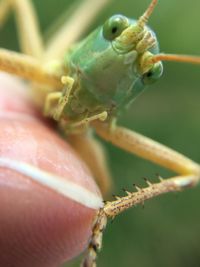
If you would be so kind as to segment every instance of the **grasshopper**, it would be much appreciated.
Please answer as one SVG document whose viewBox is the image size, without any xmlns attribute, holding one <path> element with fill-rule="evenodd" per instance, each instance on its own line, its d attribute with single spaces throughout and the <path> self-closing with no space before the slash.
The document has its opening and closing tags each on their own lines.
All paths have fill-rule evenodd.
<svg viewBox="0 0 200 267">
<path fill-rule="evenodd" d="M 126 196 L 117 198 L 112 201 L 107 201 L 99 207 L 94 223 L 91 238 L 85 258 L 81 265 L 85 267 L 92 267 L 96 266 L 97 251 L 101 249 L 102 234 L 107 222 L 107 218 L 113 218 L 125 210 L 161 194 L 178 191 L 197 185 L 200 179 L 200 165 L 179 153 L 142 135 L 117 125 L 117 118 L 124 109 L 130 106 L 134 99 L 143 91 L 145 87 L 159 80 L 163 72 L 163 66 L 162 61 L 170 61 L 200 64 L 200 57 L 160 53 L 156 34 L 146 25 L 158 1 L 152 0 L 145 12 L 137 21 L 122 15 L 114 15 L 80 42 L 70 48 L 71 44 L 79 37 L 82 31 L 77 32 L 73 31 L 73 26 L 76 22 L 78 16 L 82 15 L 83 19 L 81 22 L 84 30 L 96 13 L 109 1 L 94 2 L 88 0 L 84 1 L 72 19 L 50 40 L 45 50 L 38 26 L 34 8 L 29 0 L 1 0 L 0 5 L 0 23 L 4 21 L 11 8 L 15 11 L 16 15 L 21 47 L 23 54 L 13 52 L 0 48 L 0 70 L 17 75 L 32 82 L 33 100 L 43 109 L 44 115 L 57 121 L 58 127 L 63 134 L 68 136 L 71 143 L 84 159 L 91 169 L 103 193 L 109 189 L 110 179 L 108 169 L 105 162 L 103 150 L 100 145 L 91 134 L 91 128 L 102 138 L 127 151 L 176 172 L 177 176 L 166 179 L 160 178 L 160 182 L 153 184 L 146 179 L 147 187 L 141 189 L 136 186 L 137 192 L 126 192 Z M 95 4 L 93 9 L 87 17 L 84 15 L 91 3 Z M 85 156 L 88 149 L 90 156 Z M 25 19 L 23 15 L 25 11 L 27 15 Z"/>
</svg>

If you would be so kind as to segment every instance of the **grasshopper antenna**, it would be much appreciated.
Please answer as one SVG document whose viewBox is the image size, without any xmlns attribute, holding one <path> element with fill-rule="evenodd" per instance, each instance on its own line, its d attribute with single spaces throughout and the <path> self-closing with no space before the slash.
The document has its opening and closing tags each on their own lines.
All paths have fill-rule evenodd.
<svg viewBox="0 0 200 267">
<path fill-rule="evenodd" d="M 141 17 L 139 18 L 137 23 L 138 25 L 139 26 L 143 28 L 147 23 L 156 6 L 158 2 L 158 0 L 152 0 L 152 1 L 147 9 Z"/>
<path fill-rule="evenodd" d="M 150 56 L 150 58 L 146 61 L 150 64 L 154 64 L 160 61 L 170 61 L 195 64 L 200 64 L 200 57 L 196 56 L 182 55 L 174 54 L 170 54 L 158 53 L 160 54 Z M 142 28 L 146 25 L 157 4 L 158 2 L 158 0 L 152 0 L 149 6 L 142 16 L 138 19 L 138 21 L 137 25 Z"/>
<path fill-rule="evenodd" d="M 156 63 L 160 61 L 170 61 L 186 63 L 196 64 L 200 64 L 200 57 L 196 56 L 183 55 L 173 54 L 164 54 L 160 53 L 162 54 L 153 55 L 150 60 L 152 64 L 153 63 Z"/>
</svg>

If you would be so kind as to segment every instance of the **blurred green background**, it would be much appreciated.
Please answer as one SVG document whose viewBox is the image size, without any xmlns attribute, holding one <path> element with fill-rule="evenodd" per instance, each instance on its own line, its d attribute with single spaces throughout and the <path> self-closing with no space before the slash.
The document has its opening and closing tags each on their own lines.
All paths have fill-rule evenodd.
<svg viewBox="0 0 200 267">
<path fill-rule="evenodd" d="M 98 260 L 98 266 L 107 267 L 133 266 L 144 267 L 200 267 L 200 213 L 199 209 L 200 195 L 200 187 L 182 193 L 165 195 L 147 202 L 144 209 L 140 206 L 130 210 L 115 219 L 113 223 L 109 223 L 104 236 L 103 248 Z M 199 120 L 200 112 L 199 106 L 200 98 L 200 67 L 177 63 L 164 63 L 164 74 L 160 81 L 151 87 L 135 101 L 132 108 L 119 119 L 120 124 L 140 132 L 185 154 L 200 163 L 200 124 Z M 158 5 L 149 23 L 156 33 L 160 42 L 161 51 L 175 53 L 200 54 L 200 36 L 199 29 L 200 19 L 199 15 L 200 1 L 176 0 L 163 1 Z M 157 166 L 140 159 L 106 143 L 111 168 L 114 179 L 113 194 L 125 195 L 121 189 L 125 186 L 129 191 L 133 190 L 132 183 L 145 186 L 141 178 L 145 176 L 156 182 L 155 172 L 167 178 L 171 173 Z M 95 22 L 91 24 L 90 31 L 112 14 L 121 13 L 131 17 L 139 17 L 150 2 L 149 0 L 130 0 L 120 1 L 115 0 L 97 17 Z M 73 0 L 34 0 L 43 32 L 57 19 L 64 9 L 68 9 Z M 5 27 L 1 29 L 0 46 L 15 50 L 18 48 L 14 19 L 10 18 Z M 77 266 L 79 260 L 65 266 Z"/>
</svg>

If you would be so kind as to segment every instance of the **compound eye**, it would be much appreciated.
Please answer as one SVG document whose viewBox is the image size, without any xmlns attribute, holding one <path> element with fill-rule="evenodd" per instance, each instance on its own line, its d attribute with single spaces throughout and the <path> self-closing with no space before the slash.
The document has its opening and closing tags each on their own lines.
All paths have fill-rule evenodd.
<svg viewBox="0 0 200 267">
<path fill-rule="evenodd" d="M 161 76 L 163 72 L 163 64 L 160 62 L 159 62 L 155 64 L 148 72 L 143 75 L 143 82 L 146 86 L 146 84 L 151 84 L 157 81 Z"/>
<path fill-rule="evenodd" d="M 111 41 L 112 40 L 119 36 L 123 31 L 125 29 L 129 26 L 129 22 L 127 17 L 120 15 L 115 15 L 113 16 L 107 20 L 103 26 L 103 35 L 106 39 Z"/>
</svg>

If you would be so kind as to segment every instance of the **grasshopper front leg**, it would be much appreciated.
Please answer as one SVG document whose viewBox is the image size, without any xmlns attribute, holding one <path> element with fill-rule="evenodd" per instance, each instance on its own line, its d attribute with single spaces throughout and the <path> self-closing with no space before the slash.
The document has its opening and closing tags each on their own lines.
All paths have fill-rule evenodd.
<svg viewBox="0 0 200 267">
<path fill-rule="evenodd" d="M 97 252 L 101 249 L 102 237 L 102 233 L 107 223 L 107 218 L 113 218 L 125 210 L 138 204 L 143 204 L 144 201 L 165 193 L 178 191 L 195 186 L 200 181 L 200 165 L 194 162 L 190 159 L 175 151 L 146 137 L 122 127 L 117 126 L 111 131 L 109 126 L 104 123 L 95 123 L 95 127 L 97 134 L 106 140 L 123 149 L 139 156 L 176 172 L 180 175 L 164 180 L 160 178 L 160 182 L 156 184 L 152 184 L 147 180 L 148 187 L 141 189 L 136 186 L 137 192 L 125 192 L 128 194 L 124 197 L 116 197 L 117 200 L 106 202 L 103 208 L 99 210 L 93 228 L 93 232 L 85 259 L 82 266 L 87 267 L 96 267 L 96 260 Z"/>
<path fill-rule="evenodd" d="M 63 84 L 65 87 L 64 93 L 62 92 L 53 92 L 48 95 L 47 96 L 45 103 L 44 113 L 48 116 L 48 115 L 52 115 L 52 116 L 57 122 L 60 119 L 64 109 L 65 105 L 68 103 L 72 88 L 74 83 L 74 79 L 68 76 L 62 76 L 61 80 Z M 52 103 L 53 102 L 55 102 L 56 100 L 57 104 L 55 108 L 53 108 Z"/>
</svg>

